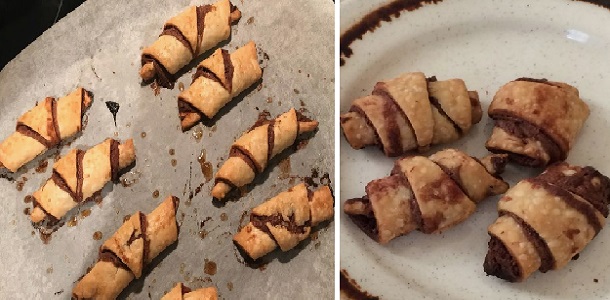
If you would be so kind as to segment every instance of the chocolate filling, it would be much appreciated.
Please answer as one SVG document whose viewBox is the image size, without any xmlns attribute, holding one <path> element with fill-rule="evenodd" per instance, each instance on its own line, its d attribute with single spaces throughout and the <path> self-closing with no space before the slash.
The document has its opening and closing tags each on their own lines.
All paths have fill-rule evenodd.
<svg viewBox="0 0 610 300">
<path fill-rule="evenodd" d="M 186 38 L 179 28 L 174 25 L 170 24 L 166 24 L 160 36 L 166 35 L 171 36 L 175 38 L 184 45 L 184 47 L 188 48 L 191 53 L 192 57 L 196 56 L 195 51 L 190 43 Z"/>
<path fill-rule="evenodd" d="M 267 155 L 267 161 L 271 160 L 274 147 L 274 138 L 275 134 L 274 130 L 275 120 L 271 120 L 267 129 L 267 144 L 268 148 Z M 298 127 L 298 122 L 297 125 Z"/>
<path fill-rule="evenodd" d="M 50 142 L 54 145 L 58 145 L 61 140 L 59 129 L 57 114 L 57 104 L 56 99 L 49 97 L 47 101 L 48 105 L 50 105 L 50 111 L 48 111 L 47 120 L 47 131 L 50 136 Z"/>
<path fill-rule="evenodd" d="M 188 287 L 184 286 L 186 285 L 180 284 L 181 286 L 181 294 L 184 295 L 187 293 L 190 293 L 192 290 Z"/>
<path fill-rule="evenodd" d="M 62 190 L 70 195 L 74 202 L 79 202 L 77 193 L 71 190 L 69 186 L 65 180 L 60 173 L 59 173 L 54 169 L 51 176 L 51 180 Z"/>
<path fill-rule="evenodd" d="M 198 66 L 195 73 L 194 74 L 192 80 L 192 84 L 196 79 L 200 77 L 204 77 L 216 82 L 224 86 L 222 82 L 218 76 L 213 72 L 207 68 L 203 66 Z"/>
<path fill-rule="evenodd" d="M 397 114 L 401 114 L 404 119 L 411 125 L 407 116 L 387 90 L 383 82 L 376 84 L 372 94 L 383 98 L 383 111 L 382 113 L 385 119 L 385 125 L 387 132 L 389 145 L 383 144 L 384 153 L 385 151 L 390 156 L 395 156 L 400 155 L 403 151 L 401 132 L 396 120 Z"/>
<path fill-rule="evenodd" d="M 35 131 L 30 127 L 20 122 L 18 122 L 15 130 L 21 134 L 34 139 L 47 148 L 50 148 L 54 146 L 51 142 L 46 140 L 42 135 Z"/>
<path fill-rule="evenodd" d="M 141 236 L 143 240 L 143 254 L 144 262 L 142 263 L 147 263 L 151 261 L 152 261 L 153 257 L 149 257 L 150 249 L 150 240 L 148 236 L 146 234 L 148 224 L 146 216 L 142 213 L 140 211 L 139 215 L 139 219 L 141 228 Z"/>
<path fill-rule="evenodd" d="M 367 215 L 355 215 L 346 213 L 355 224 L 372 239 L 379 242 L 379 234 L 377 222 L 369 200 L 368 196 L 365 196 L 361 198 L 348 199 L 345 203 L 348 204 L 353 204 L 357 202 L 364 204 L 367 209 L 370 213 Z"/>
<path fill-rule="evenodd" d="M 433 161 L 438 167 L 440 167 L 443 172 L 448 175 L 450 179 L 454 182 L 464 195 L 467 195 L 468 199 L 472 201 L 472 199 L 470 199 L 470 195 L 467 194 L 464 188 L 463 189 L 463 184 L 459 175 L 461 165 L 458 165 L 458 166 L 454 168 L 450 168 L 437 162 Z M 455 195 L 459 197 L 459 194 Z M 452 190 L 451 188 L 447 190 Z"/>
<path fill-rule="evenodd" d="M 483 266 L 484 266 L 484 271 L 488 274 L 512 282 L 516 282 L 520 280 L 522 275 L 522 272 L 515 259 L 501 240 L 495 236 L 490 234 L 491 238 L 488 244 L 488 249 Z"/>
<path fill-rule="evenodd" d="M 205 114 L 195 107 L 190 103 L 184 100 L 184 98 L 180 97 L 179 96 L 178 101 L 179 117 L 181 121 L 188 115 L 193 113 L 197 114 L 201 116 L 205 116 Z"/>
<path fill-rule="evenodd" d="M 112 138 L 110 145 L 110 157 L 111 175 L 111 179 L 115 182 L 119 180 L 118 176 L 120 168 L 119 163 L 119 142 L 113 139 Z"/>
<path fill-rule="evenodd" d="M 580 169 L 579 171 L 572 175 L 568 176 L 564 175 L 557 167 L 550 166 L 545 172 L 538 176 L 539 179 L 546 181 L 554 185 L 562 188 L 581 197 L 586 200 L 600 212 L 604 217 L 608 217 L 609 212 L 608 205 L 610 194 L 610 180 L 593 168 L 588 166 Z M 592 180 L 596 179 L 600 182 L 599 186 L 593 185 Z"/>
<path fill-rule="evenodd" d="M 246 149 L 240 146 L 233 145 L 231 148 L 229 156 L 232 157 L 238 157 L 242 159 L 253 171 L 256 175 L 262 171 L 262 166 L 261 166 L 252 158 L 252 154 Z"/>
<path fill-rule="evenodd" d="M 35 208 L 37 207 L 41 209 L 45 215 L 45 217 L 49 222 L 51 224 L 57 224 L 59 221 L 59 219 L 54 216 L 47 211 L 44 207 L 43 208 L 38 200 L 39 199 L 34 198 L 33 201 L 33 207 Z"/>
<path fill-rule="evenodd" d="M 432 106 L 434 106 L 437 110 L 440 115 L 451 123 L 458 134 L 460 136 L 464 135 L 463 134 L 462 128 L 452 119 L 450 118 L 446 112 L 445 112 L 437 98 L 431 96 L 428 98 Z"/>
<path fill-rule="evenodd" d="M 266 110 L 265 110 L 260 113 L 259 114 L 257 121 L 246 131 L 249 132 L 258 127 L 266 124 L 270 124 L 275 121 L 273 119 L 269 119 L 271 118 L 270 113 Z"/>
<path fill-rule="evenodd" d="M 233 66 L 229 52 L 225 49 L 221 49 L 222 59 L 223 57 L 224 71 L 224 77 L 226 81 L 225 88 L 229 93 L 230 95 L 232 92 L 232 83 L 234 71 L 234 66 Z"/>
<path fill-rule="evenodd" d="M 530 243 L 532 243 L 537 252 L 537 253 L 541 260 L 541 265 L 539 270 L 544 273 L 553 268 L 555 264 L 555 260 L 545 240 L 527 223 L 523 219 L 517 215 L 511 212 L 505 211 L 499 211 L 499 216 L 507 215 L 517 222 L 520 227 Z"/>
<path fill-rule="evenodd" d="M 309 220 L 304 223 L 304 225 L 297 225 L 296 223 L 294 214 L 289 216 L 288 220 L 284 220 L 283 216 L 280 213 L 266 216 L 251 214 L 250 221 L 253 226 L 257 228 L 271 236 L 272 235 L 266 223 L 270 223 L 270 226 L 277 227 L 282 227 L 291 233 L 298 234 L 303 234 L 307 231 L 305 229 L 311 225 Z"/>
<path fill-rule="evenodd" d="M 85 153 L 86 152 L 79 149 L 78 149 L 76 153 L 76 179 L 77 179 L 75 195 L 77 197 L 73 199 L 77 202 L 82 202 L 83 200 L 83 193 L 82 189 L 84 177 L 83 170 L 83 160 Z"/>
<path fill-rule="evenodd" d="M 142 66 L 149 63 L 152 63 L 155 70 L 156 82 L 163 87 L 173 89 L 175 80 L 172 74 L 154 57 L 150 54 L 143 54 L 141 61 Z"/>
<path fill-rule="evenodd" d="M 215 184 L 220 183 L 224 183 L 230 186 L 233 190 L 238 188 L 235 184 L 228 179 L 220 177 L 216 177 L 215 180 Z"/>
<path fill-rule="evenodd" d="M 549 163 L 564 159 L 566 154 L 561 149 L 557 143 L 541 128 L 534 124 L 520 118 L 512 115 L 512 112 L 505 110 L 497 110 L 492 114 L 489 115 L 496 121 L 495 125 L 504 130 L 508 133 L 518 138 L 523 139 L 531 138 L 540 142 L 544 150 L 549 156 Z M 537 158 L 510 152 L 510 149 L 488 148 L 491 151 L 497 153 L 507 153 L 510 159 L 526 166 L 541 166 L 545 163 Z"/>
<path fill-rule="evenodd" d="M 201 49 L 200 48 L 203 39 L 203 35 L 205 28 L 205 17 L 207 13 L 212 11 L 215 10 L 215 7 L 211 5 L 203 5 L 201 6 L 197 6 L 196 8 L 197 30 L 197 43 L 195 51 L 195 55 L 198 55 Z"/>
<path fill-rule="evenodd" d="M 576 199 L 573 194 L 560 187 L 556 186 L 538 178 L 532 178 L 526 180 L 531 183 L 534 188 L 542 188 L 552 195 L 559 198 L 568 206 L 577 211 L 586 217 L 588 224 L 594 229 L 596 234 L 601 230 L 602 226 L 599 221 L 595 213 L 595 208 L 584 203 Z"/>
<path fill-rule="evenodd" d="M 105 249 L 106 250 L 101 250 L 99 254 L 98 261 L 109 262 L 111 262 L 115 267 L 123 269 L 132 272 L 129 268 L 116 254 L 109 250 Z"/>
<path fill-rule="evenodd" d="M 507 162 L 507 157 L 503 156 L 497 156 L 495 155 L 490 158 L 490 161 L 494 169 L 494 173 L 493 175 L 501 174 L 504 172 Z"/>
<path fill-rule="evenodd" d="M 422 213 L 417 200 L 414 193 L 409 199 L 410 205 L 410 214 L 412 219 L 415 224 L 417 224 L 417 228 L 421 231 L 425 233 L 429 233 L 424 227 L 424 221 L 422 217 Z M 401 176 L 403 182 L 406 188 L 413 191 L 409 180 L 402 170 L 398 164 L 396 163 L 391 172 L 391 175 L 396 175 Z"/>
</svg>

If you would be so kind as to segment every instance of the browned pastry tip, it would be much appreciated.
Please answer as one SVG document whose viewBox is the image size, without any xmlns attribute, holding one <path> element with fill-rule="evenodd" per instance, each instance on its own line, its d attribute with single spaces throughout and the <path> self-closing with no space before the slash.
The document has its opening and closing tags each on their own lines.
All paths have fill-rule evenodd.
<svg viewBox="0 0 610 300">
<path fill-rule="evenodd" d="M 497 155 L 491 157 L 498 157 L 491 166 L 495 172 L 488 170 L 483 163 L 453 148 L 437 152 L 429 157 L 417 156 L 404 157 L 396 161 L 394 168 L 389 176 L 369 182 L 365 188 L 366 196 L 347 200 L 344 204 L 344 211 L 356 225 L 375 241 L 384 244 L 399 236 L 407 234 L 415 229 L 426 233 L 439 233 L 462 222 L 474 212 L 477 204 L 487 197 L 505 192 L 509 186 L 495 173 L 507 162 Z M 489 161 L 495 160 L 489 157 Z"/>
<path fill-rule="evenodd" d="M 371 95 L 360 98 L 353 101 L 349 111 L 341 115 L 340 123 L 344 136 L 352 148 L 359 149 L 372 145 L 378 145 L 387 156 L 398 156 L 413 150 L 425 151 L 432 145 L 447 143 L 457 140 L 468 132 L 472 126 L 480 121 L 482 116 L 482 111 L 477 92 L 468 90 L 462 79 L 452 79 L 440 81 L 433 77 L 426 78 L 424 74 L 420 72 L 404 73 L 394 79 L 378 82 L 375 86 Z"/>
<path fill-rule="evenodd" d="M 487 228 L 490 238 L 488 249 L 483 266 L 486 273 L 512 282 L 524 281 L 537 270 L 544 273 L 550 270 L 562 269 L 587 246 L 605 225 L 610 201 L 610 180 L 593 168 L 576 166 L 564 163 L 550 165 L 540 176 L 523 180 L 511 188 L 498 202 L 498 219 Z"/>
<path fill-rule="evenodd" d="M 72 291 L 72 299 L 115 299 L 132 280 L 141 276 L 144 267 L 148 264 L 165 249 L 176 241 L 178 237 L 178 226 L 176 222 L 176 212 L 179 198 L 169 195 L 161 204 L 150 213 L 146 215 L 141 212 L 137 212 L 121 225 L 112 237 L 105 241 L 100 248 L 99 257 L 97 262 L 88 273 L 83 276 L 75 285 Z"/>
<path fill-rule="evenodd" d="M 309 192 L 305 184 L 299 184 L 279 194 L 253 209 L 250 216 L 250 222 L 234 235 L 233 240 L 249 257 L 255 260 L 271 252 L 279 246 L 282 251 L 287 251 L 293 248 L 302 241 L 309 237 L 313 227 L 333 217 L 333 197 L 328 186 L 324 186 L 313 192 Z"/>
<path fill-rule="evenodd" d="M 141 77 L 144 81 L 149 81 L 154 78 L 155 74 L 154 60 L 150 62 L 148 62 L 143 65 L 140 70 L 139 73 Z"/>
<path fill-rule="evenodd" d="M 307 122 L 300 121 L 299 124 L 299 129 L 298 133 L 301 134 L 313 131 L 318 127 L 319 123 L 316 121 L 305 121 Z"/>
</svg>

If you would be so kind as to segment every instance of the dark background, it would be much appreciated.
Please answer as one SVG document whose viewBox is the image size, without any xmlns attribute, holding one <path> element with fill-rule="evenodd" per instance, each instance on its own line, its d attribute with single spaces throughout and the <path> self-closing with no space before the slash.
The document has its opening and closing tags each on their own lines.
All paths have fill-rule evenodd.
<svg viewBox="0 0 610 300">
<path fill-rule="evenodd" d="M 83 0 L 0 0 L 0 70 L 22 50 L 26 47 L 52 25 L 84 2 Z"/>
</svg>

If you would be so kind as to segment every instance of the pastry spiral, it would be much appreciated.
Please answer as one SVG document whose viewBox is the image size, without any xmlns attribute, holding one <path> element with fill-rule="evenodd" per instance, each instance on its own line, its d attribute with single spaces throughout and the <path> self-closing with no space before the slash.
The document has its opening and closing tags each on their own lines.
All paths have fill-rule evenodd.
<svg viewBox="0 0 610 300">
<path fill-rule="evenodd" d="M 154 210 L 150 214 L 146 215 L 141 212 L 136 212 L 120 227 L 110 239 L 106 240 L 100 248 L 98 261 L 88 273 L 78 281 L 72 291 L 72 299 L 115 299 L 128 284 L 135 278 L 140 278 L 144 266 L 148 264 L 166 248 L 178 239 L 178 226 L 176 222 L 176 215 L 179 199 L 170 195 Z"/>
<path fill-rule="evenodd" d="M 56 221 L 60 219 L 69 211 L 85 202 L 104 187 L 110 180 L 117 181 L 120 170 L 131 165 L 135 159 L 135 151 L 132 139 L 128 139 L 122 145 L 119 141 L 112 139 L 106 139 L 105 141 L 87 150 L 74 149 L 54 163 L 52 177 L 46 181 L 41 188 L 33 194 L 33 208 L 30 215 L 32 222 L 39 222 L 46 219 Z"/>
<path fill-rule="evenodd" d="M 312 228 L 322 222 L 330 219 L 333 215 L 333 206 L 334 200 L 329 186 L 324 186 L 311 193 L 304 184 L 299 184 L 279 194 L 253 209 L 250 218 L 250 222 L 239 231 L 233 238 L 234 242 L 238 245 L 253 259 L 257 259 L 271 252 L 278 246 L 283 251 L 287 251 L 293 248 L 299 243 L 309 237 Z"/>
<path fill-rule="evenodd" d="M 444 81 L 437 81 L 436 77 L 426 78 L 424 74 L 419 72 L 403 74 L 393 79 L 377 83 L 371 95 L 354 100 L 349 112 L 341 114 L 341 127 L 348 142 L 355 149 L 360 149 L 369 145 L 379 145 L 387 156 L 398 156 L 414 149 L 425 150 L 431 145 L 446 143 L 457 140 L 469 131 L 472 126 L 480 121 L 482 114 L 477 92 L 467 90 L 466 86 L 461 79 L 452 79 Z"/>
<path fill-rule="evenodd" d="M 477 204 L 486 197 L 503 193 L 508 189 L 508 184 L 498 177 L 507 161 L 504 155 L 490 155 L 480 161 L 454 149 L 448 149 L 435 153 L 429 157 L 417 156 L 407 157 L 397 160 L 390 176 L 375 180 L 367 184 L 365 197 L 347 200 L 344 205 L 344 210 L 356 225 L 377 242 L 384 244 L 399 236 L 407 234 L 414 230 L 419 230 L 425 233 L 437 233 L 462 222 L 474 212 Z"/>
<path fill-rule="evenodd" d="M 92 99 L 91 93 L 82 88 L 78 88 L 64 97 L 57 99 L 48 97 L 24 114 L 18 119 L 15 132 L 0 143 L 0 168 L 4 167 L 12 172 L 16 171 L 22 166 L 29 162 L 47 150 L 56 146 L 63 140 L 73 136 L 82 130 L 82 126 L 83 115 L 86 109 L 90 106 Z"/>
<path fill-rule="evenodd" d="M 610 199 L 610 180 L 592 167 L 582 167 L 570 165 L 564 162 L 552 165 L 539 176 L 521 181 L 507 192 L 498 203 L 499 218 L 487 228 L 491 237 L 488 247 L 488 252 L 485 258 L 484 269 L 486 273 L 513 282 L 523 281 L 538 269 L 542 272 L 563 268 L 584 249 L 605 225 Z"/>
<path fill-rule="evenodd" d="M 231 23 L 238 20 L 242 13 L 227 0 L 220 0 L 211 5 L 191 6 L 166 22 L 158 39 L 151 45 L 142 50 L 140 76 L 145 81 L 155 80 L 160 85 L 166 88 L 173 88 L 176 78 L 173 76 L 193 59 L 230 37 L 231 29 Z"/>
</svg>

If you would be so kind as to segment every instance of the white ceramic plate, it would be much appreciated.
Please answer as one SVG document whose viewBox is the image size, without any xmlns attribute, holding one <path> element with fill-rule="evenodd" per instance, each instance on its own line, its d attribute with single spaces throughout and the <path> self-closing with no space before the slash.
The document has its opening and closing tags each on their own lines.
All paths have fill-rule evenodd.
<svg viewBox="0 0 610 300">
<path fill-rule="evenodd" d="M 484 112 L 498 88 L 503 84 L 518 77 L 546 78 L 569 83 L 579 88 L 581 97 L 589 104 L 592 112 L 568 158 L 569 163 L 592 166 L 610 176 L 610 162 L 607 158 L 610 105 L 608 101 L 610 75 L 610 10 L 589 3 L 564 0 L 472 0 L 452 1 L 446 0 L 436 4 L 429 4 L 410 12 L 405 11 L 391 22 L 383 22 L 381 27 L 350 45 L 354 53 L 341 68 L 341 112 L 347 111 L 352 100 L 370 93 L 375 83 L 409 71 L 422 71 L 429 76 L 435 75 L 440 79 L 463 78 L 469 88 L 479 91 Z M 578 259 L 561 270 L 533 274 L 525 283 L 513 284 L 485 275 L 482 265 L 487 249 L 488 236 L 485 228 L 497 217 L 497 197 L 485 200 L 471 218 L 440 235 L 427 235 L 417 232 L 395 239 L 385 247 L 375 243 L 354 225 L 345 214 L 341 213 L 341 265 L 367 292 L 385 299 L 610 299 L 610 229 L 605 229 L 587 246 Z M 364 150 L 353 150 L 341 137 L 341 201 L 364 195 L 364 187 L 370 180 L 386 176 L 392 168 L 393 159 L 385 157 L 375 146 Z M 484 144 L 493 127 L 490 120 L 485 114 L 483 120 L 464 138 L 455 143 L 431 149 L 429 154 L 445 147 L 455 147 L 476 156 L 486 155 Z M 385 1 L 367 1 L 347 0 L 341 2 L 341 33 Z M 503 176 L 512 185 L 522 178 L 533 176 L 537 172 L 512 165 Z"/>
</svg>

